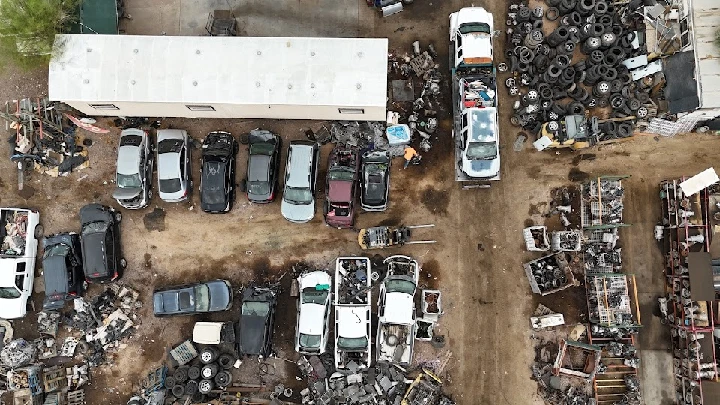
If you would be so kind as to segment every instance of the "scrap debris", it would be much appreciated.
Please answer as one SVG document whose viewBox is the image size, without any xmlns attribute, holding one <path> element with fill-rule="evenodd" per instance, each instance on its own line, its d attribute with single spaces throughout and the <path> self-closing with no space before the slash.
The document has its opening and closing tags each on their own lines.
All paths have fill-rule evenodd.
<svg viewBox="0 0 720 405">
<path fill-rule="evenodd" d="M 7 211 L 12 213 L 13 217 L 5 219 L 6 222 L 4 236 L 2 242 L 1 251 L 3 255 L 14 256 L 20 256 L 24 255 L 27 232 L 28 218 L 28 214 L 24 212 L 14 211 Z"/>
</svg>

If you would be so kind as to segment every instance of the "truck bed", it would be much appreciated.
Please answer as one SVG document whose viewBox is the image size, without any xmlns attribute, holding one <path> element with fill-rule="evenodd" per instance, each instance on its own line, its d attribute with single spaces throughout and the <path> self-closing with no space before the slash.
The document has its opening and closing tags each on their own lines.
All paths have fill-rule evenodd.
<svg viewBox="0 0 720 405">
<path fill-rule="evenodd" d="M 336 260 L 335 279 L 335 305 L 371 305 L 371 283 L 370 276 L 371 270 L 370 259 L 366 257 L 341 257 Z"/>
<path fill-rule="evenodd" d="M 379 362 L 388 362 L 403 365 L 409 365 L 412 359 L 412 355 L 414 342 L 414 325 L 380 324 L 379 329 L 377 347 L 377 358 Z"/>
<path fill-rule="evenodd" d="M 34 228 L 30 223 L 29 212 L 28 210 L 8 208 L 9 209 L 0 209 L 0 240 L 2 240 L 2 246 L 0 249 L 0 255 L 5 256 L 18 257 L 24 255 L 26 250 L 27 236 L 27 232 L 34 232 Z"/>
</svg>

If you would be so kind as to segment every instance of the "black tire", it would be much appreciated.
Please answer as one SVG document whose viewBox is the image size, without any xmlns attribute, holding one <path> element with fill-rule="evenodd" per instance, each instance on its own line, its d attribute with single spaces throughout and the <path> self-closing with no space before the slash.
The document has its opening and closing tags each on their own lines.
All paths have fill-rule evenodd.
<svg viewBox="0 0 720 405">
<path fill-rule="evenodd" d="M 581 115 L 585 113 L 585 107 L 582 103 L 578 102 L 573 102 L 568 105 L 567 110 L 567 114 L 570 115 Z"/>
<path fill-rule="evenodd" d="M 165 379 L 164 384 L 165 388 L 170 389 L 175 385 L 175 381 L 174 377 L 170 376 L 167 376 Z"/>
<path fill-rule="evenodd" d="M 214 386 L 214 384 L 212 380 L 208 380 L 204 379 L 205 380 L 201 380 L 198 384 L 198 393 L 202 394 L 206 394 L 213 390 Z"/>
<path fill-rule="evenodd" d="M 40 239 L 43 237 L 44 231 L 44 227 L 40 224 L 39 224 L 35 226 L 34 231 L 33 233 L 35 238 L 39 240 Z"/>
<path fill-rule="evenodd" d="M 249 134 L 241 134 L 239 138 L 241 144 L 246 145 L 250 144 L 249 143 Z"/>
<path fill-rule="evenodd" d="M 120 267 L 124 269 L 127 268 L 127 260 L 125 258 L 121 258 L 120 261 Z"/>
<path fill-rule="evenodd" d="M 189 379 L 192 380 L 196 380 L 200 377 L 201 371 L 200 367 L 196 366 L 190 366 L 187 373 Z"/>
<path fill-rule="evenodd" d="M 200 361 L 204 364 L 208 364 L 212 363 L 217 360 L 217 359 L 219 355 L 218 351 L 214 348 L 212 347 L 205 347 L 201 352 L 199 356 L 200 357 Z"/>
<path fill-rule="evenodd" d="M 198 389 L 198 382 L 193 380 L 190 380 L 186 382 L 185 387 L 185 394 L 188 395 L 192 395 L 196 393 Z"/>
<path fill-rule="evenodd" d="M 176 384 L 176 385 L 172 387 L 171 391 L 173 396 L 174 396 L 178 398 L 182 397 L 185 393 L 185 384 Z"/>
<path fill-rule="evenodd" d="M 620 138 L 625 138 L 631 136 L 633 131 L 633 125 L 627 122 L 622 122 L 618 125 L 617 132 L 617 136 Z"/>
<path fill-rule="evenodd" d="M 215 377 L 219 370 L 219 367 L 217 363 L 211 363 L 204 366 L 201 371 L 201 377 L 204 379 L 211 379 Z"/>
<path fill-rule="evenodd" d="M 183 366 L 181 366 L 176 369 L 173 374 L 173 378 L 175 379 L 176 384 L 180 384 L 185 382 L 188 378 L 188 371 L 189 367 Z"/>
<path fill-rule="evenodd" d="M 553 6 L 554 7 L 549 7 L 545 12 L 545 18 L 546 18 L 550 21 L 554 21 L 558 19 L 560 14 L 558 8 Z M 549 3 L 550 5 L 550 1 L 546 1 Z"/>
<path fill-rule="evenodd" d="M 233 355 L 228 353 L 224 353 L 219 356 L 217 362 L 221 368 L 226 370 L 232 368 L 233 364 L 235 363 L 236 359 Z"/>
<path fill-rule="evenodd" d="M 222 370 L 217 373 L 214 378 L 214 381 L 217 387 L 225 387 L 229 386 L 232 381 L 232 376 L 230 372 L 226 370 Z"/>
<path fill-rule="evenodd" d="M 114 221 L 118 223 L 122 221 L 122 213 L 118 211 L 116 211 L 113 213 Z"/>
<path fill-rule="evenodd" d="M 637 111 L 642 105 L 642 104 L 639 100 L 635 98 L 632 98 L 627 101 L 628 108 L 632 111 Z"/>
</svg>

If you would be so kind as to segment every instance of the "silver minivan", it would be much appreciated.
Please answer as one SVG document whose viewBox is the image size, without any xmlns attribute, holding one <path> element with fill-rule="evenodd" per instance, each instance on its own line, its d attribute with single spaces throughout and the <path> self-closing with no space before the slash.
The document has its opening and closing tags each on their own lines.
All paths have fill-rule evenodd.
<svg viewBox="0 0 720 405">
<path fill-rule="evenodd" d="M 306 141 L 291 141 L 289 147 L 285 175 L 285 181 L 283 195 L 281 203 L 281 212 L 284 218 L 294 223 L 305 223 L 313 219 L 315 212 L 315 199 L 319 154 L 319 148 L 317 143 Z"/>
</svg>

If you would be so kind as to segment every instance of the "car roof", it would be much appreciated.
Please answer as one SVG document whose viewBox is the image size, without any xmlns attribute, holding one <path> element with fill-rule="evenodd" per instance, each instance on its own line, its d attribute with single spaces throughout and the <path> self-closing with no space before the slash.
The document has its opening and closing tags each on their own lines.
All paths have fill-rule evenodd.
<svg viewBox="0 0 720 405">
<path fill-rule="evenodd" d="M 68 289 L 68 277 L 66 264 L 64 256 L 51 256 L 43 260 L 43 272 L 46 295 L 50 296 L 57 293 L 65 293 Z"/>
<path fill-rule="evenodd" d="M 121 174 L 125 174 L 129 175 L 138 173 L 140 160 L 140 147 L 135 145 L 124 145 L 118 147 L 117 166 L 117 172 Z M 139 136 L 145 138 L 146 136 L 145 132 L 139 129 L 129 128 L 131 129 L 126 129 L 121 132 L 120 143 L 122 144 L 123 140 L 122 138 L 126 136 Z"/>
<path fill-rule="evenodd" d="M 300 144 L 290 144 L 290 161 L 286 183 L 288 187 L 306 188 L 310 186 L 310 175 L 311 165 L 314 158 L 314 148 L 312 145 Z"/>
<path fill-rule="evenodd" d="M 248 172 L 248 181 L 268 181 L 270 174 L 270 164 L 271 158 L 267 155 L 250 155 L 249 159 Z"/>
<path fill-rule="evenodd" d="M 23 258 L 8 258 L 10 257 L 0 260 L 0 287 L 6 287 L 15 286 L 15 276 L 17 271 L 17 267 L 20 262 L 25 262 L 27 267 L 27 260 Z"/>
<path fill-rule="evenodd" d="M 333 180 L 329 182 L 328 199 L 333 202 L 347 202 L 351 200 L 352 194 L 353 182 L 349 181 L 337 180 Z"/>
<path fill-rule="evenodd" d="M 169 179 L 181 179 L 180 166 L 180 153 L 169 152 L 167 153 L 163 153 L 158 155 L 158 165 L 157 163 L 158 178 L 162 180 Z"/>
<path fill-rule="evenodd" d="M 106 262 L 106 248 L 105 246 L 106 232 L 99 232 L 85 235 L 84 234 L 82 239 L 86 247 L 83 251 L 83 261 L 85 270 L 85 274 L 91 277 L 103 277 L 109 274 L 109 267 Z M 97 272 L 98 276 L 92 276 Z M 89 243 L 91 246 L 87 246 Z"/>
<path fill-rule="evenodd" d="M 299 324 L 298 328 L 300 333 L 311 335 L 319 335 L 323 334 L 325 308 L 325 305 L 311 303 L 301 304 Z"/>
<path fill-rule="evenodd" d="M 469 140 L 475 142 L 491 142 L 497 140 L 497 124 L 496 120 L 497 113 L 495 108 L 486 107 L 488 108 L 483 108 L 473 109 L 469 114 L 470 123 Z"/>
</svg>

